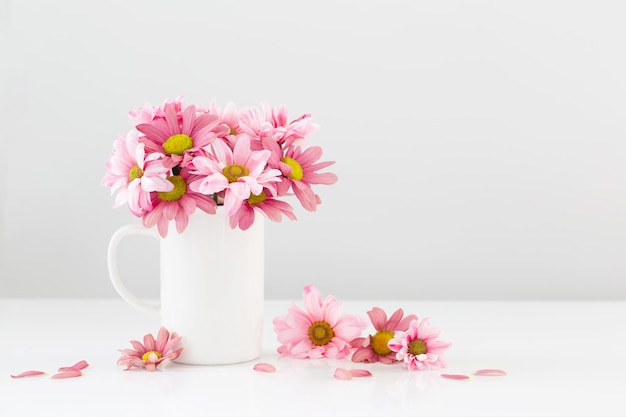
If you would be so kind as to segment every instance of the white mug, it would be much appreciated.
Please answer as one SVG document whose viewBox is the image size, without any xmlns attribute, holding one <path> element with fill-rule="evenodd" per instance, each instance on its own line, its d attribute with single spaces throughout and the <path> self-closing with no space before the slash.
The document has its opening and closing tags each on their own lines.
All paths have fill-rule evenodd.
<svg viewBox="0 0 626 417">
<path fill-rule="evenodd" d="M 148 229 L 141 225 L 128 225 L 116 230 L 110 241 L 108 251 L 108 262 L 109 274 L 114 287 L 124 300 L 142 312 L 160 316 L 162 325 L 182 338 L 183 352 L 176 362 L 188 364 L 205 365 L 229 364 L 249 361 L 257 358 L 261 355 L 264 299 L 264 224 L 262 216 L 257 216 L 252 226 L 245 231 L 230 228 L 229 219 L 220 205 L 217 214 L 211 215 L 198 210 L 189 217 L 188 227 L 180 235 L 172 226 L 165 238 L 160 237 L 155 227 Z M 160 240 L 160 305 L 155 306 L 139 299 L 126 288 L 118 272 L 117 261 L 118 244 L 124 238 L 131 235 L 148 235 Z"/>
</svg>

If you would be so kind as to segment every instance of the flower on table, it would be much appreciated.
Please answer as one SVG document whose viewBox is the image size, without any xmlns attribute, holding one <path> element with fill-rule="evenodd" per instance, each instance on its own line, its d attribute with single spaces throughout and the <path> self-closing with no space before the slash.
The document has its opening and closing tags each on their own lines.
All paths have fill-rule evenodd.
<svg viewBox="0 0 626 417">
<path fill-rule="evenodd" d="M 425 318 L 420 321 L 416 320 L 411 321 L 407 331 L 396 331 L 393 338 L 389 341 L 388 345 L 391 350 L 396 353 L 396 359 L 405 363 L 409 370 L 436 369 L 446 367 L 441 355 L 451 346 L 451 342 L 445 342 L 438 339 L 441 332 L 439 329 L 431 326 L 428 318 Z"/>
<path fill-rule="evenodd" d="M 351 352 L 350 341 L 359 336 L 368 324 L 360 316 L 342 315 L 343 304 L 334 297 L 329 295 L 323 301 L 318 289 L 312 286 L 305 286 L 303 293 L 305 311 L 293 304 L 286 315 L 276 317 L 273 321 L 274 330 L 281 345 L 278 349 L 278 353 L 302 359 L 331 358 L 339 359 L 348 356 Z"/>
<path fill-rule="evenodd" d="M 417 319 L 416 315 L 409 315 L 403 318 L 403 311 L 401 308 L 395 311 L 388 320 L 384 310 L 375 307 L 367 313 L 376 331 L 376 333 L 365 338 L 361 337 L 355 339 L 351 341 L 351 346 L 357 349 L 352 356 L 352 362 L 364 362 L 369 363 L 380 362 L 386 364 L 390 364 L 397 361 L 396 357 L 396 353 L 389 348 L 388 343 L 394 336 L 395 331 L 407 331 L 410 322 Z"/>
<path fill-rule="evenodd" d="M 145 369 L 149 371 L 155 371 L 159 365 L 168 360 L 174 360 L 178 358 L 183 351 L 183 347 L 177 347 L 181 339 L 176 333 L 171 333 L 161 326 L 156 341 L 152 334 L 145 335 L 143 339 L 143 343 L 132 339 L 130 342 L 134 349 L 124 349 L 120 350 L 123 354 L 118 360 L 117 364 L 126 366 L 125 370 L 136 369 Z"/>
</svg>

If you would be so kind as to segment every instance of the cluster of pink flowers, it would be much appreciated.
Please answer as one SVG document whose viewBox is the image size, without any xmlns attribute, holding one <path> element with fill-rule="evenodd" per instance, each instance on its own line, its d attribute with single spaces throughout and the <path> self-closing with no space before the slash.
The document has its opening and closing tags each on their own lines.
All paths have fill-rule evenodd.
<svg viewBox="0 0 626 417">
<path fill-rule="evenodd" d="M 332 358 L 339 359 L 351 356 L 353 362 L 379 363 L 390 364 L 402 361 L 409 370 L 436 369 L 446 367 L 441 355 L 450 347 L 451 343 L 439 339 L 441 331 L 437 328 L 431 326 L 428 317 L 420 320 L 414 315 L 405 316 L 402 309 L 396 310 L 389 318 L 382 309 L 375 307 L 367 313 L 376 332 L 366 337 L 361 337 L 361 333 L 367 326 L 366 320 L 359 316 L 342 314 L 343 304 L 331 295 L 322 300 L 320 292 L 314 287 L 308 285 L 304 290 L 304 310 L 293 304 L 285 315 L 276 317 L 273 322 L 278 340 L 281 344 L 278 349 L 278 353 L 298 358 Z"/>
<path fill-rule="evenodd" d="M 134 215 L 141 218 L 145 227 L 157 226 L 161 236 L 167 236 L 169 222 L 173 220 L 179 233 L 186 229 L 190 215 L 197 209 L 215 215 L 217 205 L 223 205 L 232 228 L 248 229 L 254 222 L 256 210 L 277 223 L 285 216 L 292 221 L 296 219 L 292 206 L 280 197 L 294 194 L 304 209 L 315 212 L 322 199 L 313 191 L 312 185 L 336 183 L 337 175 L 327 172 L 317 172 L 335 163 L 319 161 L 323 150 L 318 146 L 309 146 L 307 137 L 317 129 L 308 113 L 289 122 L 286 106 L 274 108 L 264 104 L 262 113 L 256 108 L 237 109 L 233 103 L 219 109 L 214 102 L 207 108 L 186 104 L 180 97 L 174 100 L 166 100 L 162 106 L 146 105 L 129 113 L 134 127 L 126 136 L 119 136 L 113 145 L 113 153 L 106 162 L 107 171 L 101 183 L 111 188 L 111 194 L 116 193 L 114 208 L 126 204 Z"/>
</svg>

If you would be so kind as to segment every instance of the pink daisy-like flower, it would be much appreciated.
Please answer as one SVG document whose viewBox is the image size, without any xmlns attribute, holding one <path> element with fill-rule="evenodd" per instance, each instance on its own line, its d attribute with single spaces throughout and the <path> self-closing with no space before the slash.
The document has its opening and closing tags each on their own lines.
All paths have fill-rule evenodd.
<svg viewBox="0 0 626 417">
<path fill-rule="evenodd" d="M 165 113 L 163 109 L 168 106 L 172 106 L 176 112 L 179 115 L 184 111 L 187 106 L 183 103 L 183 96 L 179 96 L 175 99 L 166 99 L 162 107 L 152 105 L 148 103 L 134 110 L 129 110 L 129 118 L 131 123 L 135 125 L 139 124 L 152 122 L 154 119 L 159 118 L 165 119 Z"/>
<path fill-rule="evenodd" d="M 189 189 L 189 183 L 195 180 L 198 177 L 192 176 L 187 168 L 183 168 L 179 175 L 173 175 L 166 179 L 174 185 L 172 190 L 168 192 L 159 192 L 151 194 L 153 209 L 143 215 L 142 222 L 145 227 L 152 227 L 156 224 L 159 232 L 162 237 L 166 237 L 168 232 L 168 225 L 171 220 L 175 220 L 177 233 L 182 233 L 187 227 L 190 215 L 198 208 L 209 214 L 216 214 L 216 202 L 209 196 L 194 192 Z"/>
<path fill-rule="evenodd" d="M 137 132 L 131 131 L 125 137 L 120 135 L 114 143 L 112 156 L 106 161 L 107 172 L 100 183 L 111 188 L 111 194 L 118 192 L 113 207 L 118 207 L 127 202 L 132 213 L 139 218 L 146 212 L 152 209 L 150 193 L 154 191 L 172 191 L 173 185 L 165 179 L 169 170 L 163 164 L 163 154 L 155 152 L 146 154 L 144 144 L 139 142 Z"/>
<path fill-rule="evenodd" d="M 182 338 L 175 333 L 171 333 L 161 326 L 156 341 L 152 334 L 144 335 L 143 344 L 135 340 L 131 340 L 130 342 L 134 349 L 126 349 L 120 350 L 123 354 L 119 359 L 117 364 L 126 366 L 125 370 L 136 369 L 145 369 L 149 371 L 155 371 L 159 365 L 168 360 L 174 360 L 178 358 L 184 349 L 183 347 L 176 348 Z"/>
<path fill-rule="evenodd" d="M 379 362 L 389 364 L 397 361 L 396 357 L 396 353 L 389 348 L 388 343 L 394 336 L 395 331 L 407 331 L 409 324 L 412 320 L 417 320 L 417 316 L 413 315 L 409 315 L 403 318 L 403 311 L 401 308 L 395 311 L 388 320 L 384 310 L 375 307 L 367 313 L 377 333 L 366 338 L 357 338 L 351 341 L 351 346 L 357 349 L 352 356 L 352 362 L 363 362 L 370 363 Z"/>
<path fill-rule="evenodd" d="M 310 147 L 304 150 L 300 147 L 293 146 L 286 148 L 283 156 L 283 150 L 279 145 L 265 139 L 262 144 L 271 151 L 271 156 L 268 162 L 270 166 L 280 169 L 283 175 L 281 183 L 279 183 L 277 192 L 279 196 L 286 195 L 290 187 L 304 208 L 309 211 L 316 211 L 317 205 L 321 203 L 319 196 L 314 193 L 311 186 L 313 184 L 323 184 L 327 185 L 334 184 L 338 179 L 336 175 L 332 173 L 318 173 L 317 171 L 334 164 L 334 161 L 321 162 L 317 162 L 322 154 L 322 148 L 317 146 Z"/>
<path fill-rule="evenodd" d="M 185 166 L 202 148 L 208 145 L 216 138 L 227 133 L 227 127 L 220 125 L 217 116 L 206 113 L 198 115 L 195 106 L 191 105 L 184 110 L 180 119 L 175 105 L 171 104 L 164 107 L 165 118 L 154 118 L 151 122 L 139 124 L 135 127 L 146 136 L 140 139 L 145 143 L 147 148 L 159 152 L 165 153 L 168 157 L 165 164 L 169 168 L 179 165 Z"/>
<path fill-rule="evenodd" d="M 246 135 L 242 135 L 238 138 L 233 151 L 223 140 L 216 140 L 211 144 L 212 154 L 207 157 L 199 156 L 193 159 L 193 174 L 197 174 L 200 178 L 190 184 L 191 190 L 208 195 L 224 191 L 224 206 L 228 216 L 232 216 L 252 194 L 257 195 L 261 194 L 264 188 L 275 189 L 274 183 L 280 181 L 280 171 L 276 169 L 270 169 L 266 167 L 270 152 L 266 150 L 252 151 L 250 147 L 250 138 Z"/>
<path fill-rule="evenodd" d="M 360 316 L 342 315 L 343 304 L 330 295 L 323 300 L 318 290 L 312 286 L 307 286 L 303 288 L 305 312 L 294 304 L 289 308 L 287 315 L 277 317 L 273 320 L 274 328 L 281 346 L 277 349 L 278 353 L 302 359 L 309 358 L 314 359 L 323 357 L 340 359 L 349 355 L 351 351 L 349 341 L 359 336 L 367 324 Z"/>
<path fill-rule="evenodd" d="M 396 359 L 405 363 L 409 370 L 436 369 L 445 367 L 446 365 L 441 356 L 452 344 L 438 339 L 441 332 L 438 328 L 431 327 L 428 318 L 420 320 L 412 320 L 406 332 L 400 331 L 395 332 L 394 338 L 389 341 L 388 345 L 390 349 L 396 353 Z"/>
<path fill-rule="evenodd" d="M 255 217 L 255 211 L 259 211 L 272 221 L 281 223 L 283 214 L 291 220 L 296 220 L 296 217 L 291 206 L 287 203 L 273 198 L 269 195 L 269 190 L 265 189 L 259 195 L 251 194 L 249 198 L 245 200 L 237 211 L 229 219 L 231 227 L 234 228 L 238 226 L 242 230 L 246 230 L 254 223 Z"/>
<path fill-rule="evenodd" d="M 281 145 L 287 147 L 295 143 L 302 144 L 306 144 L 306 137 L 317 130 L 318 126 L 310 121 L 311 115 L 305 114 L 294 120 L 289 123 L 287 109 L 284 105 L 274 109 L 265 103 L 261 103 L 264 111 L 264 116 L 255 108 L 246 109 L 241 115 L 241 121 L 240 125 L 242 131 L 260 139 L 269 138 Z"/>
</svg>

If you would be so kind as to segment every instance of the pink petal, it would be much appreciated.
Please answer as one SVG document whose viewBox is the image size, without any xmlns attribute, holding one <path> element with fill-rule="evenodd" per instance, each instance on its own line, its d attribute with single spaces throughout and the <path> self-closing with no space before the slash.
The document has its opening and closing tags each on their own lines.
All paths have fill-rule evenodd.
<svg viewBox="0 0 626 417">
<path fill-rule="evenodd" d="M 45 374 L 46 373 L 42 371 L 38 371 L 32 370 L 30 371 L 26 371 L 21 373 L 17 375 L 11 375 L 11 378 L 20 378 L 32 376 L 36 376 Z"/>
<path fill-rule="evenodd" d="M 384 330 L 387 323 L 387 316 L 383 309 L 376 307 L 369 311 L 367 313 L 373 325 L 376 330 Z"/>
<path fill-rule="evenodd" d="M 255 371 L 272 373 L 276 371 L 276 367 L 271 364 L 267 363 L 256 363 L 253 368 Z"/>
<path fill-rule="evenodd" d="M 338 368 L 335 370 L 334 377 L 336 379 L 345 380 L 349 380 L 353 378 L 351 372 L 346 369 L 342 368 Z"/>
<path fill-rule="evenodd" d="M 83 375 L 84 374 L 80 371 L 75 369 L 70 369 L 66 371 L 60 372 L 52 376 L 51 379 L 61 379 L 79 377 Z"/>
<path fill-rule="evenodd" d="M 504 376 L 508 374 L 503 370 L 497 369 L 482 369 L 475 372 L 474 373 L 475 375 L 484 376 Z"/>
<path fill-rule="evenodd" d="M 73 370 L 77 370 L 79 371 L 88 367 L 90 365 L 84 360 L 82 360 L 69 367 L 62 367 L 57 370 L 60 372 Z"/>
<path fill-rule="evenodd" d="M 465 380 L 470 379 L 470 377 L 466 375 L 458 374 L 441 374 L 441 377 L 449 379 L 458 380 Z"/>
<path fill-rule="evenodd" d="M 352 377 L 365 377 L 372 376 L 372 373 L 369 371 L 365 369 L 350 369 L 349 372 L 350 373 Z"/>
</svg>

